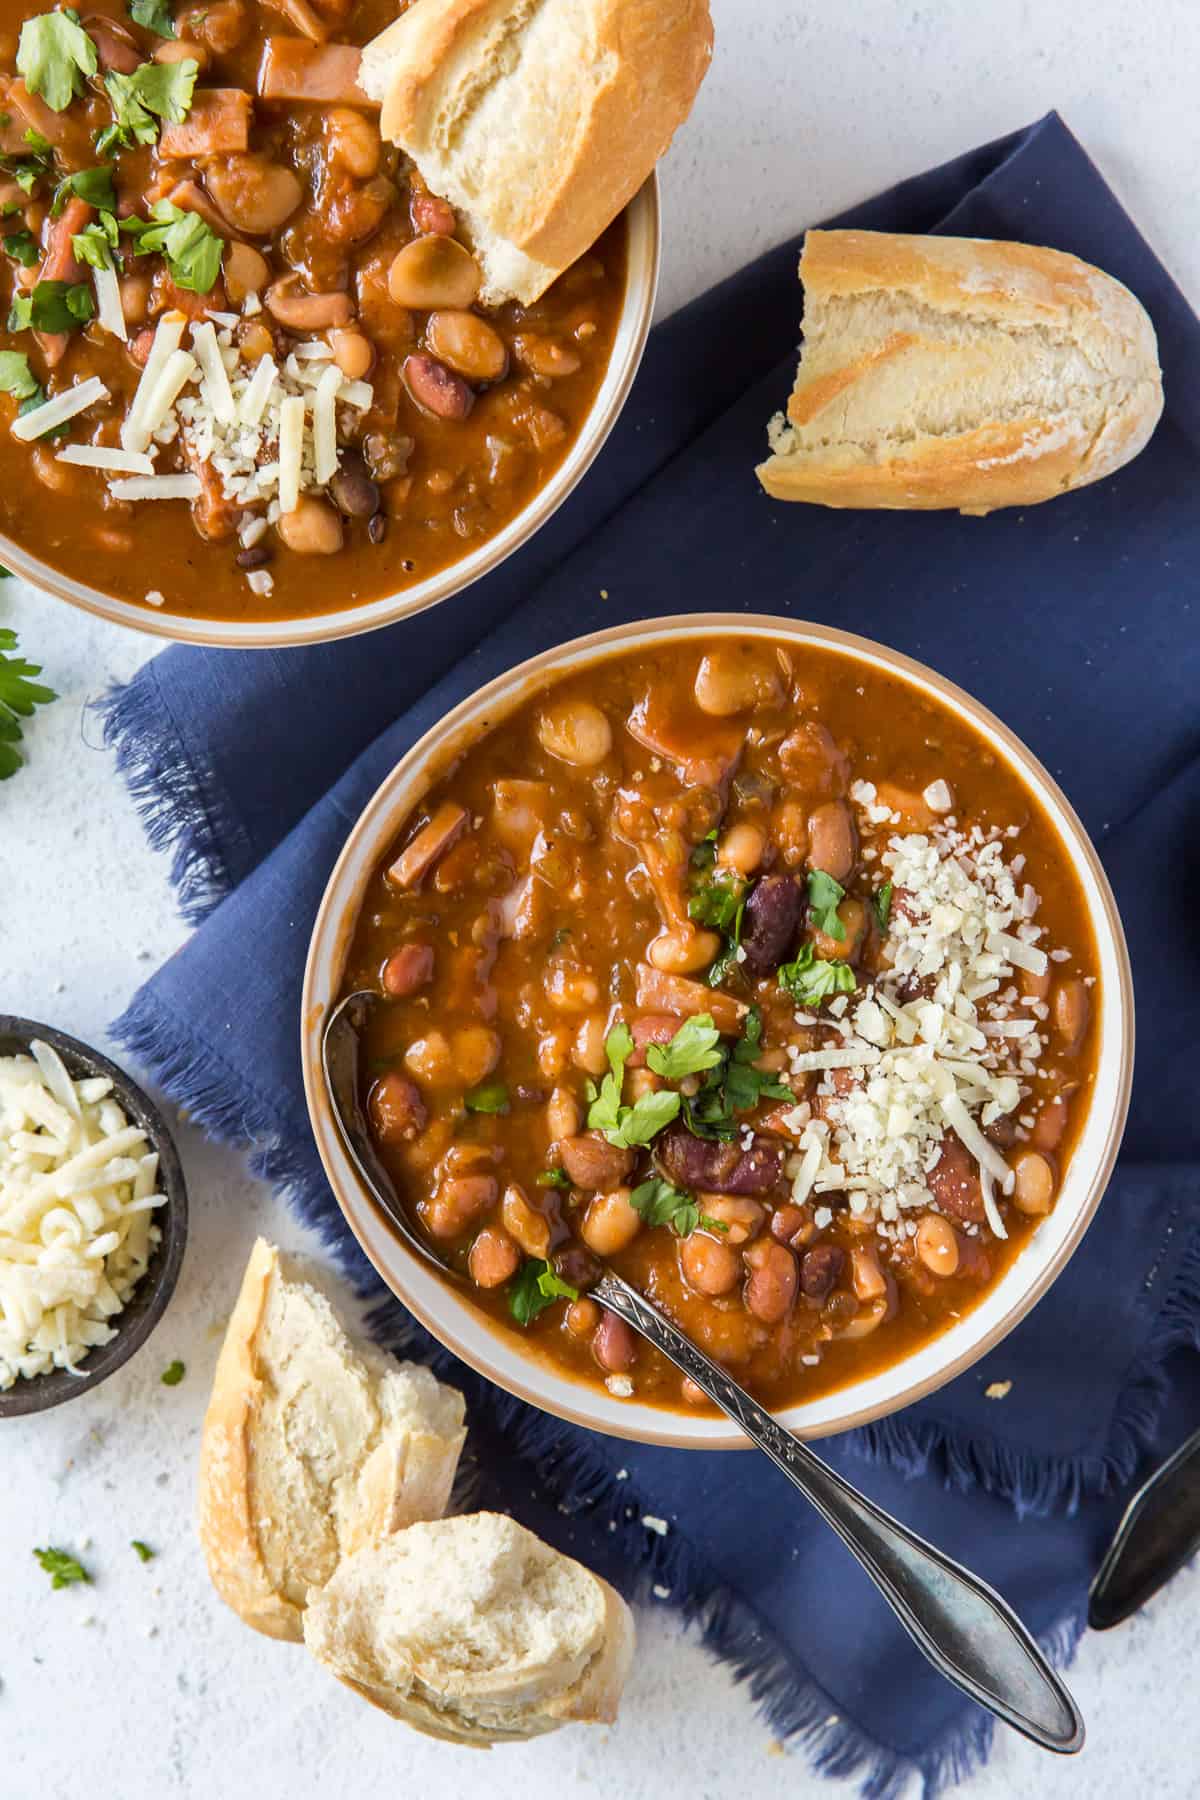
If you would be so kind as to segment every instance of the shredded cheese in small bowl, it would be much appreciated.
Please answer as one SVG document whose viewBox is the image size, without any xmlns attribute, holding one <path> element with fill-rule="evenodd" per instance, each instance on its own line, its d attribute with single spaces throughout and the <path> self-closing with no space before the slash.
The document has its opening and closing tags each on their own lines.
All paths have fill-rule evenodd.
<svg viewBox="0 0 1200 1800">
<path fill-rule="evenodd" d="M 31 1022 L 0 1018 L 0 1415 L 42 1410 L 96 1384 L 133 1354 L 157 1322 L 173 1290 L 186 1234 L 186 1196 L 179 1162 L 165 1126 L 148 1100 L 116 1067 L 83 1045 Z"/>
</svg>

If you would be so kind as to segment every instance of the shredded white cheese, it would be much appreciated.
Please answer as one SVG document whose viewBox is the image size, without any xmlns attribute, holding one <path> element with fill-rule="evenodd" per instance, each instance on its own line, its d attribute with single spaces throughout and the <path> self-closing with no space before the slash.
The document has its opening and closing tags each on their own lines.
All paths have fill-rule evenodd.
<svg viewBox="0 0 1200 1800">
<path fill-rule="evenodd" d="M 336 398 L 342 383 L 342 373 L 336 365 L 332 364 L 323 371 L 314 395 L 313 408 L 313 448 L 315 480 L 319 486 L 325 486 L 337 472 L 338 464 L 336 410 Z"/>
<path fill-rule="evenodd" d="M 105 470 L 118 473 L 150 475 L 154 474 L 154 464 L 151 455 L 103 446 L 69 444 L 57 453 L 56 459 L 65 463 Z"/>
<path fill-rule="evenodd" d="M 230 425 L 237 415 L 228 376 L 220 352 L 213 324 L 209 320 L 192 325 L 192 345 L 204 377 L 203 394 L 217 421 Z"/>
<path fill-rule="evenodd" d="M 179 348 L 187 321 L 183 312 L 172 311 L 163 314 L 158 324 L 150 351 L 121 432 L 122 444 L 127 450 L 147 451 L 152 430 L 144 424 L 147 403 L 171 355 Z"/>
<path fill-rule="evenodd" d="M 12 435 L 20 441 L 32 441 L 71 419 L 98 401 L 108 397 L 108 390 L 98 377 L 90 377 L 15 419 L 11 428 Z"/>
<path fill-rule="evenodd" d="M 113 1323 L 146 1271 L 160 1232 L 151 1219 L 165 1198 L 158 1190 L 156 1153 L 111 1097 L 111 1083 L 102 1077 L 74 1081 L 53 1048 L 34 1042 L 31 1055 L 0 1058 L 0 1389 L 59 1367 L 76 1372 L 89 1351 L 116 1336 Z"/>
<path fill-rule="evenodd" d="M 202 485 L 198 476 L 188 473 L 135 476 L 109 483 L 109 491 L 115 498 L 128 501 L 149 500 L 193 499 L 199 496 Z"/>
<path fill-rule="evenodd" d="M 283 401 L 280 408 L 278 497 L 281 513 L 288 514 L 296 509 L 300 492 L 305 419 L 305 402 L 301 396 L 289 395 Z"/>
<path fill-rule="evenodd" d="M 103 329 L 123 342 L 129 341 L 121 298 L 119 281 L 115 269 L 110 266 L 93 270 L 96 296 L 98 321 Z"/>
</svg>

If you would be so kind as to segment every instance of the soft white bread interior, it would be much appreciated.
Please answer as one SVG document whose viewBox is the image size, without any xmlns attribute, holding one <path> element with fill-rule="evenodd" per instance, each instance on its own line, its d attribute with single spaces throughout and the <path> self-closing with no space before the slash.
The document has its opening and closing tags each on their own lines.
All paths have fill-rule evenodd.
<svg viewBox="0 0 1200 1800">
<path fill-rule="evenodd" d="M 614 1718 L 634 1647 L 634 1627 L 628 1607 L 609 1585 L 505 1516 L 485 1512 L 412 1527 L 345 1560 L 304 1614 L 304 1638 L 312 1654 L 344 1683 L 390 1714 L 437 1738 L 480 1746 L 539 1735 L 571 1721 L 608 1722 Z"/>
<path fill-rule="evenodd" d="M 441 1518 L 447 1505 L 465 1434 L 463 1397 L 420 1366 L 397 1363 L 368 1345 L 351 1344 L 322 1293 L 286 1272 L 275 1249 L 260 1238 L 253 1249 L 220 1355 L 203 1431 L 199 1483 L 199 1530 L 211 1577 L 221 1597 L 251 1626 L 278 1639 L 302 1640 L 302 1614 L 310 1591 L 328 1581 L 343 1558 L 419 1520 Z"/>
<path fill-rule="evenodd" d="M 644 182 L 688 113 L 712 57 L 712 28 L 708 0 L 417 0 L 364 50 L 359 78 L 365 93 L 381 103 L 381 134 L 409 153 L 430 188 L 455 206 L 469 229 L 484 275 L 483 298 L 489 304 L 512 298 L 529 304 L 595 242 Z"/>
<path fill-rule="evenodd" d="M 1015 243 L 849 231 L 809 231 L 799 269 L 805 292 L 802 361 L 787 411 L 770 424 L 771 456 L 757 471 L 772 497 L 837 507 L 954 508 L 973 513 L 1036 503 L 1109 475 L 1144 448 L 1162 412 L 1163 397 L 1155 334 L 1146 310 L 1122 284 L 1070 254 Z"/>
</svg>

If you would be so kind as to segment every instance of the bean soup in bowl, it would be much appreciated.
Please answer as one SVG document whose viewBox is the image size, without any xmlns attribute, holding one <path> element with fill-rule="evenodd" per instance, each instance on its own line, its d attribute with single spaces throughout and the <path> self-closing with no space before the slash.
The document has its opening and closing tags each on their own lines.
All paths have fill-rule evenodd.
<svg viewBox="0 0 1200 1800">
<path fill-rule="evenodd" d="M 1128 1080 L 1124 951 L 1091 848 L 1036 765 L 972 702 L 902 659 L 817 628 L 757 621 L 707 632 L 681 625 L 607 634 L 609 651 L 509 685 L 482 733 L 453 735 L 453 754 L 425 756 L 420 795 L 370 824 L 370 868 L 355 844 L 355 917 L 328 1000 L 364 987 L 381 995 L 366 1032 L 364 1097 L 378 1149 L 415 1224 L 457 1274 L 452 1307 L 487 1321 L 487 1337 L 569 1384 L 593 1387 L 607 1428 L 621 1429 L 612 1409 L 660 1410 L 706 1415 L 704 1396 L 588 1294 L 605 1264 L 638 1286 L 759 1399 L 803 1427 L 832 1429 L 870 1388 L 901 1394 L 914 1361 L 947 1375 L 984 1345 L 971 1323 L 999 1301 L 1006 1327 L 1030 1303 L 1085 1224 L 1113 1134 L 1094 1114 L 1098 1085 Z M 667 1417 L 662 1440 L 715 1441 Z M 1035 1246 L 1060 1236 L 1044 1268 Z"/>
</svg>

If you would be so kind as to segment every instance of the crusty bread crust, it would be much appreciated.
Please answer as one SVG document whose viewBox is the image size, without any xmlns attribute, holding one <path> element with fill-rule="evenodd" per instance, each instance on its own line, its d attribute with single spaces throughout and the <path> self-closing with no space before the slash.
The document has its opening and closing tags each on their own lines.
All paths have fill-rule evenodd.
<svg viewBox="0 0 1200 1800">
<path fill-rule="evenodd" d="M 1163 410 L 1154 328 L 1140 303 L 1121 284 L 1070 254 L 1021 244 L 850 231 L 808 233 L 799 271 L 805 288 L 805 351 L 786 417 L 772 429 L 773 455 L 757 472 L 772 497 L 840 507 L 954 508 L 973 513 L 1041 502 L 1112 473 L 1144 448 Z"/>
<path fill-rule="evenodd" d="M 362 79 L 365 90 L 381 101 L 381 134 L 406 150 L 443 195 L 457 206 L 479 239 L 504 241 L 510 292 L 484 291 L 488 299 L 514 297 L 529 303 L 593 244 L 643 184 L 688 113 L 711 60 L 713 36 L 708 0 L 418 0 L 365 50 Z M 520 143 L 521 168 L 513 167 L 514 147 L 498 144 L 484 166 L 463 170 L 450 141 L 484 92 L 509 78 L 501 58 L 483 66 L 487 44 L 502 27 L 517 45 L 538 12 L 563 15 L 564 56 L 554 72 L 554 125 L 537 144 Z M 563 139 L 564 94 L 569 103 L 570 131 Z M 572 47 L 582 33 L 587 53 L 578 56 Z M 538 104 L 539 110 L 550 124 L 550 107 Z"/>
<path fill-rule="evenodd" d="M 222 1599 L 251 1626 L 269 1636 L 288 1641 L 303 1642 L 302 1611 L 273 1590 L 263 1559 L 251 1509 L 252 1436 L 264 1393 L 255 1362 L 254 1345 L 265 1314 L 269 1286 L 279 1260 L 275 1248 L 260 1238 L 254 1245 L 220 1353 L 202 1433 L 198 1495 L 198 1528 L 211 1579 Z"/>
</svg>

